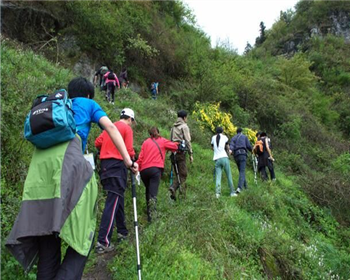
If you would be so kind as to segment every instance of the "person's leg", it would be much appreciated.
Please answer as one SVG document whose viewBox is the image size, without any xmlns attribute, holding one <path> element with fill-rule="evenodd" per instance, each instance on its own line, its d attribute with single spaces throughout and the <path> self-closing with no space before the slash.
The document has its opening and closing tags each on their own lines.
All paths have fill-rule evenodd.
<svg viewBox="0 0 350 280">
<path fill-rule="evenodd" d="M 114 104 L 115 91 L 116 87 L 113 83 L 112 85 L 111 93 L 112 97 L 112 101 Z"/>
<path fill-rule="evenodd" d="M 53 279 L 58 280 L 74 280 L 81 279 L 82 277 L 85 265 L 88 259 L 88 256 L 85 256 L 81 255 L 72 248 L 68 246 L 64 259 L 60 268 L 55 278 Z M 91 251 L 91 247 L 90 250 L 89 255 Z"/>
<path fill-rule="evenodd" d="M 185 154 L 179 154 L 178 157 L 178 165 L 180 178 L 181 184 L 181 189 L 180 191 L 185 197 L 186 195 L 187 184 L 186 186 L 187 173 L 186 156 Z"/>
<path fill-rule="evenodd" d="M 230 166 L 230 163 L 228 158 L 224 158 L 223 161 L 224 159 L 224 168 L 226 175 L 228 183 L 228 185 L 230 190 L 230 194 L 233 194 L 234 193 L 234 189 L 232 177 Z"/>
<path fill-rule="evenodd" d="M 60 267 L 61 261 L 61 239 L 55 234 L 45 236 L 40 236 L 36 238 L 38 245 L 39 250 L 38 254 L 37 277 L 38 280 L 54 279 Z"/>
<path fill-rule="evenodd" d="M 110 102 L 111 101 L 110 97 L 113 85 L 113 83 L 107 83 L 107 101 Z"/>
<path fill-rule="evenodd" d="M 115 216 L 118 210 L 120 203 L 120 196 L 112 192 L 108 192 L 105 204 L 105 206 L 101 219 L 100 227 L 98 237 L 98 242 L 103 245 L 108 247 L 109 245 L 110 247 L 110 242 L 113 231 L 113 227 Z"/>
<path fill-rule="evenodd" d="M 247 156 L 246 155 L 242 155 L 241 165 L 243 181 L 243 185 L 245 189 L 247 189 L 247 185 L 245 173 L 246 167 Z"/>
<path fill-rule="evenodd" d="M 157 195 L 161 177 L 161 170 L 162 169 L 154 167 L 156 168 L 150 168 L 150 175 L 149 194 L 149 200 L 147 201 L 148 213 L 148 219 L 149 223 L 153 219 L 156 212 Z"/>
<path fill-rule="evenodd" d="M 116 216 L 115 216 L 117 231 L 120 234 L 124 236 L 126 236 L 128 235 L 128 231 L 126 225 L 125 219 L 124 204 L 124 197 L 120 196 L 120 203 L 118 208 L 117 209 Z"/>
<path fill-rule="evenodd" d="M 267 166 L 269 170 L 271 180 L 275 180 L 276 179 L 273 165 L 273 161 L 269 159 L 268 160 L 268 164 Z"/>
<path fill-rule="evenodd" d="M 215 190 L 217 197 L 220 196 L 221 192 L 221 186 L 222 170 L 222 163 L 221 159 L 217 159 L 219 160 L 216 160 L 215 165 L 216 184 L 216 190 Z"/>
<path fill-rule="evenodd" d="M 237 163 L 239 171 L 239 178 L 238 187 L 241 191 L 245 184 L 245 174 L 246 156 L 244 155 L 239 155 L 235 158 L 237 158 Z"/>
<path fill-rule="evenodd" d="M 259 169 L 259 172 L 261 176 L 261 179 L 264 181 L 268 180 L 267 179 L 266 167 L 265 166 L 261 166 Z"/>
</svg>

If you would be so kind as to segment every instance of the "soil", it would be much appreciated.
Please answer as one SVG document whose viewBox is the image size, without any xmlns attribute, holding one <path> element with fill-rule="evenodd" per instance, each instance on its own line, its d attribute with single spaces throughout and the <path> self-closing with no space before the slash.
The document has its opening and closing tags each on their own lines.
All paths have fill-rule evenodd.
<svg viewBox="0 0 350 280">
<path fill-rule="evenodd" d="M 82 280 L 108 280 L 112 279 L 112 275 L 111 275 L 109 270 L 107 267 L 108 263 L 113 259 L 116 254 L 116 251 L 111 251 L 113 252 L 110 252 L 99 255 L 96 256 L 96 262 L 94 266 L 85 273 L 84 274 Z"/>
</svg>

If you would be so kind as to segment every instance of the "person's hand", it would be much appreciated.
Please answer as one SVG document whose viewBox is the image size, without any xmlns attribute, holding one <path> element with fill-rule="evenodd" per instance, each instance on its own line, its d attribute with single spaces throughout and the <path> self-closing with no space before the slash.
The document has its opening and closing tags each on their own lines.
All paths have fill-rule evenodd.
<svg viewBox="0 0 350 280">
<path fill-rule="evenodd" d="M 190 162 L 192 165 L 193 161 L 193 155 L 190 155 L 189 160 L 190 158 Z"/>
<path fill-rule="evenodd" d="M 231 156 L 232 154 L 232 150 L 230 148 L 229 153 Z"/>
<path fill-rule="evenodd" d="M 268 158 L 271 159 L 269 160 L 275 161 L 275 160 L 272 156 Z"/>
<path fill-rule="evenodd" d="M 130 166 L 131 171 L 135 174 L 138 172 L 139 167 L 137 163 L 135 161 L 132 168 L 132 166 Z"/>
</svg>

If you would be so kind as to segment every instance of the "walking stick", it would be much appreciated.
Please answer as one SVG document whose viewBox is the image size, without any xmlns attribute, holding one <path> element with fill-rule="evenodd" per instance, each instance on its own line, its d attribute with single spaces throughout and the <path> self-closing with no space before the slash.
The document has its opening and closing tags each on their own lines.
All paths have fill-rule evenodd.
<svg viewBox="0 0 350 280">
<path fill-rule="evenodd" d="M 178 164 L 177 165 L 176 154 L 177 154 L 175 151 L 174 156 L 175 160 L 174 161 L 174 167 L 175 173 L 177 177 L 178 182 L 179 194 L 182 194 L 181 181 L 179 173 Z M 179 198 L 180 201 L 180 195 L 178 196 Z"/>
<path fill-rule="evenodd" d="M 255 155 L 253 153 L 252 156 L 253 165 L 254 173 L 254 181 L 257 186 L 257 166 L 258 162 L 257 164 L 257 159 Z"/>
<path fill-rule="evenodd" d="M 137 214 L 136 199 L 136 193 L 135 178 L 133 173 L 131 172 L 130 171 L 130 175 L 132 186 L 132 193 L 134 212 L 134 222 L 135 230 L 136 244 L 137 262 L 138 280 L 141 280 L 141 269 L 140 252 L 139 247 L 138 228 Z"/>
<path fill-rule="evenodd" d="M 171 164 L 170 180 L 170 188 L 172 186 L 173 182 L 173 164 Z"/>
</svg>

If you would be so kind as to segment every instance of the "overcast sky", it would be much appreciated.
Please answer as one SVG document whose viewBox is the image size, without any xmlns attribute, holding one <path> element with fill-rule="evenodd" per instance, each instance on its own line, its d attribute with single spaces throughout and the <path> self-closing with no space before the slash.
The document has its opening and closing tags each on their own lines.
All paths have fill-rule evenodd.
<svg viewBox="0 0 350 280">
<path fill-rule="evenodd" d="M 255 43 L 255 38 L 259 36 L 259 25 L 262 20 L 268 30 L 279 17 L 281 11 L 285 11 L 289 9 L 293 9 L 298 0 L 212 0 L 182 0 L 193 12 L 196 17 L 198 26 L 211 38 L 212 46 L 216 45 L 218 41 L 226 42 L 228 41 L 233 48 L 237 49 L 241 55 L 248 41 L 253 46 Z"/>
</svg>

